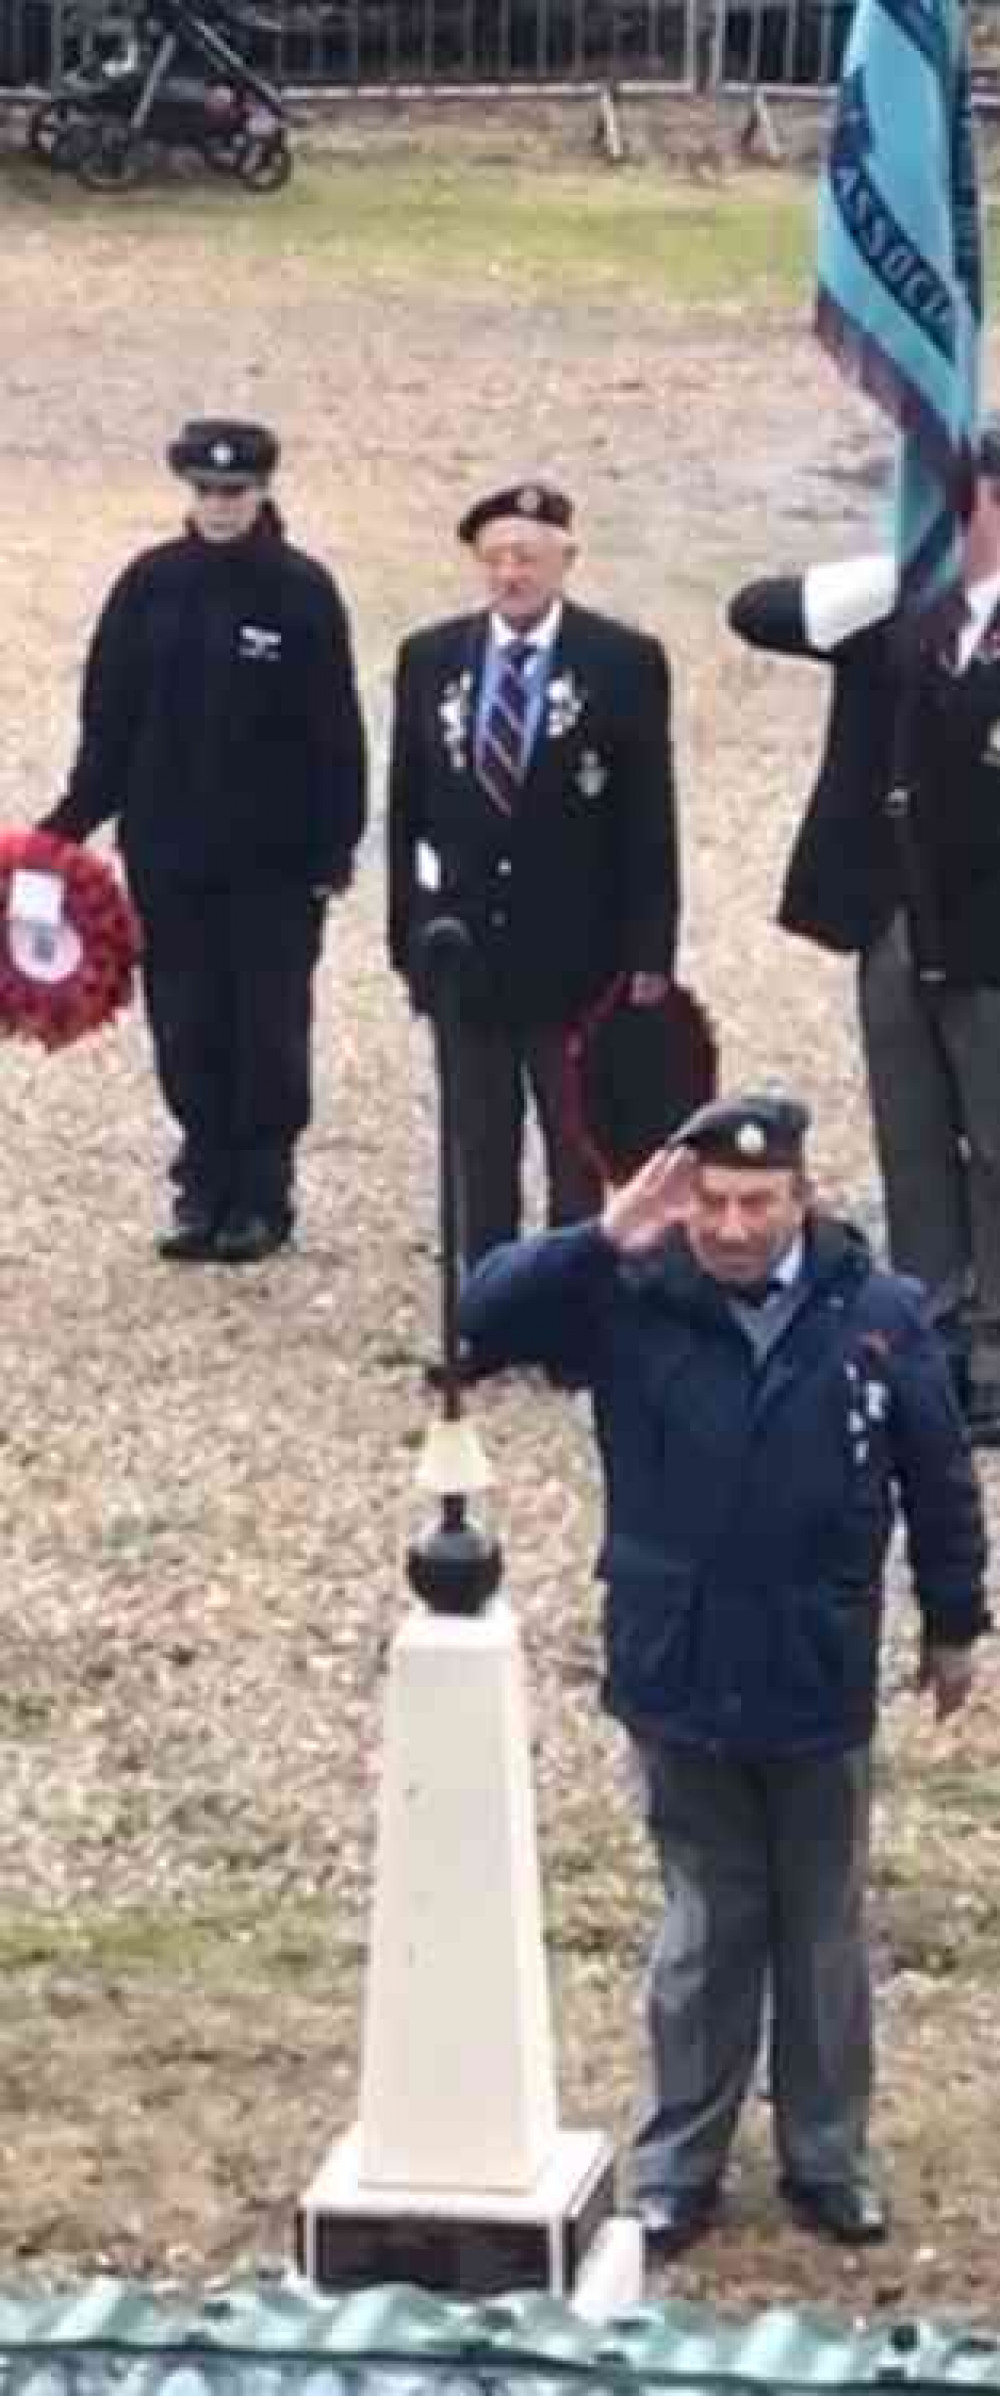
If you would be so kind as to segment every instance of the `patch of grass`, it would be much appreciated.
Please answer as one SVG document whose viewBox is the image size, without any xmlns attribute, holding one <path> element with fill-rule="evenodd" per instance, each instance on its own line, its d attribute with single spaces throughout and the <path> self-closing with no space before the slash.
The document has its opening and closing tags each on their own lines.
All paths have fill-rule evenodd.
<svg viewBox="0 0 1000 2396">
<path fill-rule="evenodd" d="M 563 290 L 633 288 L 668 306 L 750 301 L 755 305 L 809 304 L 815 268 L 815 178 L 794 173 L 737 175 L 713 190 L 667 178 L 660 168 L 638 166 L 618 175 L 532 160 L 474 161 L 378 150 L 351 158 L 300 158 L 291 184 L 280 195 L 254 200 L 224 182 L 207 183 L 199 176 L 162 180 L 116 200 L 87 195 L 68 177 L 55 178 L 17 156 L 3 163 L 0 181 L 12 202 L 34 203 L 54 243 L 90 230 L 112 232 L 117 250 L 176 243 L 178 225 L 278 266 L 283 258 L 313 257 L 329 271 L 356 269 L 474 286 L 481 291 L 559 286 Z M 986 253 L 994 296 L 1000 296 L 1000 260 Z"/>
<path fill-rule="evenodd" d="M 275 1983 L 363 1960 L 363 1949 L 355 1937 L 338 1935 L 335 1906 L 317 1898 L 267 1908 L 231 1901 L 189 1910 L 168 1905 L 109 1910 L 94 1908 L 63 1914 L 0 1909 L 0 1977 L 38 1971 L 66 1972 L 97 1978 L 152 1974 L 211 1980 L 233 1969 L 233 1948 L 240 1949 L 239 1975 Z"/>
<path fill-rule="evenodd" d="M 957 1895 L 946 1886 L 888 1875 L 882 1876 L 881 1885 L 889 1894 L 884 1930 L 894 1972 L 916 1971 L 934 1979 L 960 1975 L 964 1984 L 993 1982 L 1000 1962 L 1000 1896 L 987 1890 Z"/>
<path fill-rule="evenodd" d="M 938 1762 L 927 1776 L 927 1798 L 939 1820 L 947 1820 L 949 1827 L 967 1822 L 973 1826 L 980 1822 L 1000 1827 L 1000 1767 L 990 1768 L 974 1758 L 963 1762 L 960 1758 L 943 1766 Z"/>
<path fill-rule="evenodd" d="M 813 190 L 779 177 L 749 196 L 741 183 L 712 194 L 639 171 L 618 178 L 574 169 L 487 165 L 385 156 L 372 160 L 302 161 L 287 192 L 263 202 L 249 201 L 233 189 L 190 181 L 115 200 L 90 199 L 67 179 L 46 185 L 46 229 L 56 243 L 88 228 L 113 229 L 117 248 L 176 240 L 178 222 L 276 262 L 284 255 L 312 255 L 334 272 L 338 265 L 473 284 L 486 291 L 507 283 L 642 287 L 668 304 L 720 301 L 749 294 L 783 301 L 808 287 L 813 237 Z M 7 186 L 26 199 L 29 187 L 26 169 L 7 168 Z"/>
<path fill-rule="evenodd" d="M 58 1714 L 58 1703 L 54 1693 L 38 1689 L 9 1687 L 0 1691 L 0 1736 L 23 1739 L 40 1736 L 48 1731 Z"/>
</svg>

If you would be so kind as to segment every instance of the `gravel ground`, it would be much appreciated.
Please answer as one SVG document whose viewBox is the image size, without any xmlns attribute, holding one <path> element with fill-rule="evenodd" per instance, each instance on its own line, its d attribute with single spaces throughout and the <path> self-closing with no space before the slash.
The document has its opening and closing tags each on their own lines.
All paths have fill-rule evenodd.
<svg viewBox="0 0 1000 2396">
<path fill-rule="evenodd" d="M 353 2103 L 384 1647 L 405 1602 L 404 1545 L 420 1516 L 411 1481 L 425 1411 L 417 1364 L 433 1333 L 433 1114 L 426 1053 L 382 967 L 380 839 L 374 830 L 355 892 L 335 914 L 320 983 L 315 1122 L 304 1153 L 300 1251 L 254 1274 L 170 1271 L 151 1252 L 169 1149 L 139 1017 L 63 1059 L 7 1048 L 0 1083 L 0 1277 L 9 1368 L 0 1435 L 0 1511 L 7 1535 L 0 1743 L 0 2268 L 216 2270 L 285 2249 L 292 2199 Z M 673 659 L 687 896 L 683 964 L 717 1017 L 727 1083 L 761 1072 L 802 1082 L 815 1097 L 820 1181 L 869 1222 L 878 1214 L 847 970 L 781 938 L 771 924 L 779 868 L 819 733 L 821 677 L 748 658 L 725 634 L 723 596 L 756 568 L 849 548 L 870 518 L 884 451 L 872 418 L 845 396 L 790 312 L 747 323 L 740 307 L 674 313 L 661 297 L 492 288 L 328 265 L 291 245 L 265 274 L 253 253 L 166 211 L 146 252 L 102 211 L 49 214 L 0 197 L 6 390 L 0 415 L 0 546 L 7 563 L 0 666 L 0 790 L 5 821 L 31 818 L 57 788 L 70 751 L 81 648 L 100 591 L 134 544 L 173 528 L 177 497 L 156 460 L 179 415 L 218 404 L 274 418 L 288 445 L 284 494 L 293 534 L 334 563 L 352 604 L 374 751 L 382 762 L 392 650 L 403 629 L 463 601 L 451 525 L 470 492 L 525 469 L 562 477 L 581 504 L 580 595 L 658 630 Z M 989 2306 L 996 2283 L 996 2050 L 991 1991 L 1000 1949 L 996 1666 L 966 1727 L 936 1734 L 905 1695 L 892 1708 L 884 1760 L 879 1895 L 884 1986 L 881 2139 L 893 2154 L 900 2231 L 874 2266 L 822 2255 L 773 2216 L 763 2108 L 750 2123 L 729 2222 L 670 2284 L 724 2302 L 813 2294 L 850 2304 Z M 626 2127 L 640 2066 L 642 1957 L 656 1899 L 612 1733 L 595 1712 L 594 1486 L 585 1421 L 565 1400 L 523 1383 L 485 1392 L 475 1408 L 497 1475 L 494 1509 L 531 1661 L 544 1870 L 567 2115 Z M 911 1654 L 900 1627 L 890 1671 L 901 1682 Z"/>
</svg>

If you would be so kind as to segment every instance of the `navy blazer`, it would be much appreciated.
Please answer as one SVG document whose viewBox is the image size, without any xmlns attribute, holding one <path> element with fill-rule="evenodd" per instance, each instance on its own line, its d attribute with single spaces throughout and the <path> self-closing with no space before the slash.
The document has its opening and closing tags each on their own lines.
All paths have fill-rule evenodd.
<svg viewBox="0 0 1000 2396">
<path fill-rule="evenodd" d="M 397 660 L 388 815 L 388 945 L 393 968 L 412 979 L 416 936 L 428 913 L 443 907 L 463 920 L 471 934 L 474 964 L 466 989 L 469 1007 L 495 1021 L 536 1026 L 568 1022 L 621 970 L 670 972 L 675 949 L 679 896 L 667 663 L 658 641 L 588 610 L 566 603 L 548 664 L 546 692 L 524 782 L 509 815 L 488 794 L 475 771 L 475 736 L 489 619 L 483 612 L 419 630 L 403 644 Z M 438 889 L 421 888 L 420 866 L 433 858 Z"/>
<path fill-rule="evenodd" d="M 1000 661 L 986 653 L 956 676 L 935 656 L 914 650 L 908 627 L 897 613 L 865 627 L 826 651 L 813 645 L 805 622 L 805 577 L 772 577 L 746 585 L 732 600 L 728 618 L 739 636 L 755 647 L 827 663 L 832 673 L 832 693 L 819 771 L 788 861 L 779 912 L 782 927 L 838 952 L 865 952 L 884 931 L 903 901 L 897 851 L 884 804 L 894 775 L 895 736 L 904 684 L 913 677 L 915 694 L 905 761 L 912 794 L 912 821 L 924 878 L 940 925 L 942 957 L 949 983 L 959 986 L 1000 985 Z"/>
</svg>

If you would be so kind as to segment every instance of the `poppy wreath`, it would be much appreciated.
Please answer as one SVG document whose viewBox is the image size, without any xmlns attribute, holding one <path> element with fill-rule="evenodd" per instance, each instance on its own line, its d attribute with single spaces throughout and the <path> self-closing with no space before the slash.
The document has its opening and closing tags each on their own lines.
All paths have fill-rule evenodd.
<svg viewBox="0 0 1000 2396">
<path fill-rule="evenodd" d="M 569 1032 L 564 1042 L 562 1103 L 564 1129 L 579 1153 L 604 1185 L 620 1184 L 680 1128 L 687 1117 L 716 1094 L 718 1064 L 717 1045 L 712 1022 L 697 994 L 680 984 L 671 984 L 663 998 L 653 1006 L 637 1006 L 629 1000 L 629 975 L 619 974 Z"/>
<path fill-rule="evenodd" d="M 80 846 L 43 831 L 0 833 L 0 1036 L 29 1038 L 54 1051 L 107 1024 L 131 1000 L 135 965 L 142 949 L 138 921 L 112 868 Z M 33 972 L 23 953 L 11 911 L 14 877 L 21 872 L 57 878 L 62 885 L 62 925 L 72 938 L 66 942 L 68 962 L 62 971 Z"/>
</svg>

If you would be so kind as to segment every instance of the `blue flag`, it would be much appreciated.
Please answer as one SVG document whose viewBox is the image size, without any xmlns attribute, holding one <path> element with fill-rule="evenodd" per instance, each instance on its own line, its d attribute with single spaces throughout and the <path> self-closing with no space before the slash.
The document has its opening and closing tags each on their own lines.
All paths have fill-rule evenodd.
<svg viewBox="0 0 1000 2396">
<path fill-rule="evenodd" d="M 979 418 L 979 345 L 982 315 L 981 242 L 963 0 L 857 0 L 820 196 L 817 322 L 818 335 L 840 366 L 893 418 L 901 433 L 896 489 L 895 546 L 902 603 L 922 606 L 958 583 L 962 524 L 971 500 Z"/>
</svg>

